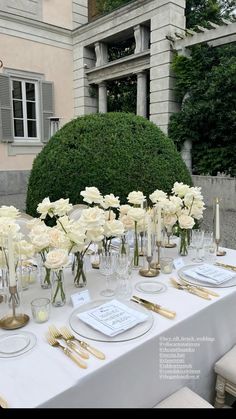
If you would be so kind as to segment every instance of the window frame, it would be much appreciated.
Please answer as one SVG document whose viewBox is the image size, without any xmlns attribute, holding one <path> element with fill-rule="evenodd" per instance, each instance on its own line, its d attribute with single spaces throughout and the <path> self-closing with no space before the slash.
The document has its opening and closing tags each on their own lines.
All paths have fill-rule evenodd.
<svg viewBox="0 0 236 419">
<path fill-rule="evenodd" d="M 39 80 L 27 78 L 15 75 L 10 75 L 11 89 L 11 95 L 12 117 L 13 133 L 14 143 L 19 142 L 26 141 L 30 143 L 33 142 L 41 142 L 41 130 L 40 109 L 40 105 L 39 84 Z M 35 102 L 31 101 L 35 104 L 35 114 L 37 137 L 28 137 L 28 128 L 27 121 L 31 119 L 27 119 L 27 110 L 26 87 L 26 83 L 34 84 L 35 88 Z M 22 104 L 23 118 L 15 118 L 14 113 L 13 100 L 14 102 L 13 93 L 13 84 L 14 80 L 20 82 L 22 87 Z M 14 121 L 18 119 L 23 119 L 23 123 L 24 135 L 27 134 L 27 136 L 20 137 L 15 135 Z"/>
</svg>

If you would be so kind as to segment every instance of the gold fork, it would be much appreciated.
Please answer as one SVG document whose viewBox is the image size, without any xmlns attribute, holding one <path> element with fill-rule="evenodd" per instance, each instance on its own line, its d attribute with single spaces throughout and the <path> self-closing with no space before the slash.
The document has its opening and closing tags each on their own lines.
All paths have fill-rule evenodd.
<svg viewBox="0 0 236 419">
<path fill-rule="evenodd" d="M 47 335 L 47 340 L 50 345 L 54 347 L 58 347 L 62 349 L 65 355 L 69 357 L 71 359 L 81 368 L 85 369 L 87 368 L 87 364 L 76 355 L 68 348 L 62 345 L 54 338 L 50 335 Z"/>
<path fill-rule="evenodd" d="M 63 339 L 66 343 L 69 348 L 73 350 L 80 356 L 85 359 L 87 359 L 89 358 L 89 354 L 82 349 L 78 348 L 78 346 L 73 342 L 69 339 L 66 339 L 62 334 L 57 328 L 55 325 L 50 325 L 49 328 L 49 332 L 52 337 L 56 339 Z"/>
<path fill-rule="evenodd" d="M 105 358 L 105 354 L 93 347 L 89 345 L 89 344 L 85 342 L 80 340 L 73 335 L 67 327 L 62 327 L 60 330 L 62 334 L 63 337 L 67 340 L 74 340 L 78 342 L 83 349 L 85 349 L 100 360 L 104 360 Z"/>
<path fill-rule="evenodd" d="M 181 284 L 174 279 L 175 278 L 170 278 L 170 280 L 173 286 L 178 289 L 183 290 L 185 290 L 190 293 L 198 296 L 207 300 L 211 300 L 211 299 L 208 294 L 186 284 L 186 285 Z"/>
</svg>

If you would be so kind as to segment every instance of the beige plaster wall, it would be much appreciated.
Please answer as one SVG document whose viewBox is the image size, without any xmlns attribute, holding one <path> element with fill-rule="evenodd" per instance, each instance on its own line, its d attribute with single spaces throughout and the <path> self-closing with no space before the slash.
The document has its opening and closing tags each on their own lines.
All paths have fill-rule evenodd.
<svg viewBox="0 0 236 419">
<path fill-rule="evenodd" d="M 71 50 L 55 47 L 26 40 L 11 36 L 0 34 L 1 58 L 4 63 L 4 68 L 9 68 L 19 70 L 41 73 L 45 75 L 45 80 L 54 82 L 55 104 L 55 116 L 62 117 L 61 126 L 73 118 L 74 114 L 73 101 L 73 75 L 72 52 Z M 32 163 L 35 155 L 26 155 L 8 156 L 8 144 L 0 144 L 0 171 L 7 170 L 27 170 L 31 169 Z"/>
<path fill-rule="evenodd" d="M 42 19 L 44 22 L 52 24 L 58 26 L 67 28 L 72 29 L 72 0 L 43 0 L 42 3 Z"/>
</svg>

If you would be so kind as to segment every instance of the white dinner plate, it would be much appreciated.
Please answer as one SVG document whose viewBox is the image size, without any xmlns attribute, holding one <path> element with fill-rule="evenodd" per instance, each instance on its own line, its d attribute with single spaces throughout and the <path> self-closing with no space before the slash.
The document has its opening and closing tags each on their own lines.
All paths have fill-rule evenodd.
<svg viewBox="0 0 236 419">
<path fill-rule="evenodd" d="M 224 288 L 236 286 L 236 273 L 234 277 L 234 278 L 220 284 L 216 284 L 210 283 L 207 281 L 200 281 L 187 275 L 186 272 L 188 270 L 197 267 L 195 266 L 200 266 L 200 264 L 195 264 L 193 265 L 187 265 L 183 267 L 177 271 L 179 278 L 192 285 L 207 287 L 212 288 Z M 225 271 L 229 272 L 229 269 Z M 225 268 L 220 268 L 223 269 Z"/>
<path fill-rule="evenodd" d="M 73 311 L 70 317 L 69 322 L 70 326 L 74 332 L 84 338 L 104 342 L 117 342 L 128 341 L 139 337 L 143 335 L 148 332 L 151 328 L 154 320 L 151 311 L 133 302 L 129 301 L 120 301 L 128 307 L 140 312 L 147 314 L 147 320 L 120 334 L 112 337 L 107 336 L 80 320 L 77 315 L 80 313 L 84 312 L 108 302 L 109 300 L 105 300 L 97 300 L 89 303 L 78 308 Z"/>
</svg>

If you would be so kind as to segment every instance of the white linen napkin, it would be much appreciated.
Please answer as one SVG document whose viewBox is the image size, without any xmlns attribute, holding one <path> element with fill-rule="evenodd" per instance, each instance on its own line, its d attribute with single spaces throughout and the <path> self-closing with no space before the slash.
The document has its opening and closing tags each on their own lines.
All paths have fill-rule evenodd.
<svg viewBox="0 0 236 419">
<path fill-rule="evenodd" d="M 195 279 L 201 282 L 207 282 L 211 284 L 215 284 L 218 285 L 228 281 L 232 279 L 236 276 L 235 273 L 229 272 L 222 268 L 218 267 L 208 264 L 203 264 L 187 270 L 186 269 L 185 274 L 189 277 Z"/>
<path fill-rule="evenodd" d="M 95 329 L 106 335 L 111 337 L 119 334 L 147 320 L 148 316 L 144 313 L 137 311 L 118 301 L 114 299 L 100 306 L 94 308 L 82 313 L 77 314 L 78 318 Z"/>
</svg>

